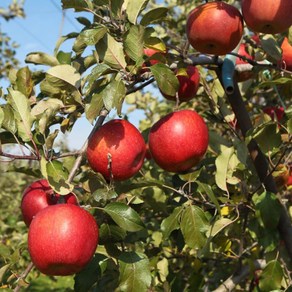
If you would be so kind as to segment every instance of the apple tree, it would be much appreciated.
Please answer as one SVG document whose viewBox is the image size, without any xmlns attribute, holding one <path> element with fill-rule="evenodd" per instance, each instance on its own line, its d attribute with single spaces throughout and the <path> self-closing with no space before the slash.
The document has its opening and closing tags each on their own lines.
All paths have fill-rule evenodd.
<svg viewBox="0 0 292 292">
<path fill-rule="evenodd" d="M 271 19 L 269 10 L 261 10 L 270 22 L 259 29 L 252 21 L 258 18 L 254 1 L 117 0 L 61 0 L 63 9 L 74 9 L 77 20 L 84 28 L 63 36 L 58 40 L 53 55 L 42 52 L 31 52 L 26 58 L 27 67 L 9 70 L 10 87 L 1 90 L 0 124 L 1 188 L 1 207 L 0 280 L 3 289 L 18 291 L 26 288 L 30 291 L 190 291 L 288 291 L 291 287 L 292 232 L 291 217 L 291 178 L 292 85 L 291 73 L 292 45 L 292 21 L 290 0 L 272 1 L 279 4 L 278 19 Z M 33 240 L 21 216 L 21 202 L 24 188 L 41 179 L 47 180 L 51 192 L 60 195 L 57 204 L 64 203 L 64 196 L 74 192 L 81 207 L 93 216 L 99 227 L 99 244 L 90 262 L 74 275 L 63 277 L 58 276 L 57 268 L 48 276 L 39 272 L 37 260 L 31 261 L 27 243 Z M 58 141 L 61 132 L 68 135 L 80 119 L 87 119 L 92 125 L 92 131 L 80 149 L 76 151 Z M 49 206 L 33 218 L 35 247 L 40 245 L 34 223 L 40 221 L 41 215 L 52 213 Z M 70 246 L 63 245 L 62 252 L 72 258 L 79 250 L 73 248 L 77 237 L 71 239 Z M 128 125 L 138 120 L 139 133 L 127 129 Z M 73 43 L 71 51 L 62 50 L 62 44 L 69 41 Z M 48 239 L 50 246 L 57 245 L 58 233 Z M 145 139 L 137 144 L 136 134 Z M 51 250 L 41 246 L 46 254 L 51 254 Z M 188 113 L 196 114 L 195 123 Z M 138 147 L 142 150 L 131 160 Z M 270 6 L 259 0 L 262 8 Z M 42 229 L 52 230 L 49 223 Z M 55 222 L 53 216 L 45 222 Z M 227 21 L 229 16 L 236 22 Z"/>
</svg>

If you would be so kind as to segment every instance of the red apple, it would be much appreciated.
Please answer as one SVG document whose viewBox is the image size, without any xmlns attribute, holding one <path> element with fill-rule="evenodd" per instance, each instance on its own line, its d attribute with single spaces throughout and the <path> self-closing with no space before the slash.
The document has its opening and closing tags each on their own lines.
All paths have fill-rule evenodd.
<svg viewBox="0 0 292 292">
<path fill-rule="evenodd" d="M 271 118 L 273 120 L 281 121 L 284 115 L 285 114 L 284 109 L 283 107 L 270 106 L 263 109 L 264 114 L 265 113 L 268 114 Z"/>
<path fill-rule="evenodd" d="M 115 180 L 125 180 L 136 174 L 142 166 L 145 156 L 146 150 L 146 146 L 143 138 L 139 131 L 130 123 L 127 120 L 115 119 L 108 122 L 98 129 L 89 140 L 87 151 L 87 156 L 89 164 L 93 170 L 100 173 L 108 180 L 112 178 Z"/>
<path fill-rule="evenodd" d="M 282 52 L 282 60 L 283 68 L 289 71 L 292 71 L 292 46 L 290 45 L 287 37 L 285 37 L 283 41 L 281 46 Z"/>
<path fill-rule="evenodd" d="M 194 66 L 187 66 L 187 68 L 185 69 L 180 69 L 176 71 L 176 75 L 179 81 L 179 89 L 177 93 L 179 100 L 179 101 L 183 102 L 184 101 L 188 101 L 195 97 L 199 87 L 200 77 L 200 75 L 198 69 Z M 170 96 L 162 93 L 165 98 L 169 100 L 172 100 L 176 101 L 176 96 Z"/>
<path fill-rule="evenodd" d="M 144 50 L 144 54 L 151 59 L 148 61 L 150 65 L 154 65 L 158 63 L 161 63 L 161 61 L 163 57 L 166 53 L 162 51 L 156 49 L 150 48 L 145 48 Z M 143 67 L 146 66 L 144 63 Z"/>
<path fill-rule="evenodd" d="M 199 163 L 206 151 L 208 146 L 208 129 L 202 117 L 194 111 L 190 110 L 183 110 L 171 113 L 165 116 L 152 126 L 149 135 L 149 148 L 154 160 L 162 169 L 173 172 L 180 172 L 188 170 Z"/>
<path fill-rule="evenodd" d="M 249 71 L 236 71 L 236 73 L 237 81 L 240 82 L 245 81 L 249 79 L 253 76 L 253 72 Z M 241 43 L 238 52 L 238 54 L 252 60 L 254 60 L 254 59 L 251 55 L 250 56 L 246 50 L 246 44 Z M 249 63 L 247 62 L 242 59 L 238 57 L 236 59 L 236 65 L 247 64 Z"/>
<path fill-rule="evenodd" d="M 262 33 L 270 34 L 274 34 L 281 33 L 287 30 L 292 24 L 292 13 L 291 15 L 292 7 L 292 0 L 242 0 L 242 11 L 243 17 L 247 25 L 252 31 Z"/>
<path fill-rule="evenodd" d="M 240 41 L 243 33 L 243 20 L 241 14 L 237 8 L 224 2 L 218 1 L 210 2 L 201 5 L 192 10 L 189 15 L 187 20 L 186 31 L 187 36 L 190 43 L 196 50 L 202 53 L 218 55 L 224 55 L 232 51 Z"/>
<path fill-rule="evenodd" d="M 73 193 L 63 196 L 56 194 L 50 186 L 47 180 L 42 179 L 34 182 L 26 188 L 23 194 L 21 205 L 21 210 L 24 222 L 28 226 L 30 225 L 35 215 L 41 210 L 49 206 L 49 205 L 53 205 L 57 204 L 62 197 L 65 203 L 71 204 L 78 205 L 78 202 L 75 195 Z"/>
<path fill-rule="evenodd" d="M 287 184 L 285 185 L 290 186 L 292 185 L 292 174 L 291 172 L 287 181 Z"/>
<path fill-rule="evenodd" d="M 43 273 L 49 275 L 58 275 L 62 276 L 75 274 L 83 269 L 91 259 L 96 249 L 98 242 L 98 227 L 94 218 L 90 213 L 78 206 L 70 204 L 56 204 L 48 207 L 40 211 L 35 217 L 30 226 L 28 236 L 28 248 L 33 264 Z"/>
</svg>

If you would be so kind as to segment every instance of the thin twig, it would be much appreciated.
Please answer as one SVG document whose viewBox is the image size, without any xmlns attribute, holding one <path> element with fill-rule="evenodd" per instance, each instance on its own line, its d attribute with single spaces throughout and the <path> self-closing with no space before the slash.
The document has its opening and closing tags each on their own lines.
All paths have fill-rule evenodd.
<svg viewBox="0 0 292 292">
<path fill-rule="evenodd" d="M 18 284 L 20 280 L 23 280 L 24 281 L 32 269 L 33 269 L 34 265 L 31 261 L 25 270 L 18 278 Z M 23 287 L 21 286 L 23 285 L 19 284 L 14 288 L 13 292 L 17 292 L 21 290 L 20 289 Z"/>
<path fill-rule="evenodd" d="M 233 290 L 236 286 L 238 284 L 242 281 L 250 274 L 252 268 L 248 265 L 244 265 L 246 266 L 242 266 L 240 270 L 235 272 L 235 273 L 222 283 L 217 289 L 213 290 L 213 292 L 224 292 L 233 291 Z M 260 259 L 253 261 L 253 268 L 252 270 L 260 270 L 264 269 L 266 265 L 266 261 L 261 259 Z"/>
<path fill-rule="evenodd" d="M 98 119 L 97 120 L 95 125 L 85 142 L 82 147 L 79 151 L 79 154 L 71 170 L 68 178 L 68 182 L 71 183 L 73 180 L 80 165 L 82 161 L 83 156 L 87 148 L 89 140 L 94 133 L 103 123 L 105 119 L 109 112 L 105 109 L 103 110 L 102 110 Z"/>
<path fill-rule="evenodd" d="M 21 160 L 39 160 L 39 158 L 33 155 L 17 155 L 13 154 L 5 153 L 1 150 L 0 151 L 0 156 L 10 158 L 12 162 L 13 161 L 18 159 Z"/>
</svg>

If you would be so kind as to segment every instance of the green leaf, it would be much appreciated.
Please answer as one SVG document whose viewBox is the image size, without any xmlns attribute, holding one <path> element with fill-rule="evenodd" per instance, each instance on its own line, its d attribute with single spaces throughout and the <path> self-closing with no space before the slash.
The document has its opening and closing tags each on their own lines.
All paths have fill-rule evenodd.
<svg viewBox="0 0 292 292">
<path fill-rule="evenodd" d="M 91 21 L 85 17 L 76 17 L 76 19 L 78 22 L 86 27 L 89 27 L 91 25 Z"/>
<path fill-rule="evenodd" d="M 211 201 L 216 207 L 220 215 L 221 209 L 219 203 L 210 185 L 202 183 L 198 181 L 196 181 L 196 183 L 198 186 L 198 191 L 202 193 L 203 194 L 207 194 L 207 195 Z"/>
<path fill-rule="evenodd" d="M 278 61 L 280 61 L 282 57 L 282 51 L 275 38 L 271 35 L 265 35 L 260 39 L 263 50 L 264 49 L 266 53 L 274 59 Z"/>
<path fill-rule="evenodd" d="M 55 47 L 54 51 L 54 55 L 57 55 L 57 53 L 59 49 L 63 42 L 69 39 L 77 38 L 79 35 L 78 33 L 72 32 L 74 33 L 70 33 L 64 36 L 61 36 L 58 40 Z M 59 64 L 54 64 L 54 66 L 57 65 Z"/>
<path fill-rule="evenodd" d="M 2 127 L 6 129 L 8 131 L 12 133 L 15 133 L 17 130 L 16 124 L 16 120 L 14 116 L 14 112 L 10 104 L 5 104 L 2 108 L 4 115 L 4 117 L 2 123 Z"/>
<path fill-rule="evenodd" d="M 209 147 L 217 154 L 218 154 L 222 151 L 220 149 L 221 145 L 225 145 L 226 147 L 231 146 L 231 144 L 229 140 L 228 140 L 224 137 L 215 131 L 211 129 L 209 131 L 209 143 L 208 147 Z"/>
<path fill-rule="evenodd" d="M 116 225 L 105 224 L 105 223 L 101 225 L 99 229 L 99 243 L 103 245 L 106 243 L 111 243 L 120 242 L 124 240 L 127 234 L 125 230 L 120 227 Z"/>
<path fill-rule="evenodd" d="M 117 192 L 116 194 L 115 190 L 106 188 L 98 188 L 97 191 L 96 189 L 92 195 L 95 201 L 99 202 L 104 201 L 108 201 L 118 197 Z"/>
<path fill-rule="evenodd" d="M 176 76 L 172 70 L 165 65 L 160 63 L 159 63 L 149 67 L 161 91 L 167 95 L 174 96 L 175 96 L 176 93 L 179 87 L 179 82 Z"/>
<path fill-rule="evenodd" d="M 103 94 L 101 93 L 95 93 L 97 94 L 93 94 L 91 100 L 89 104 L 86 104 L 85 111 L 86 117 L 89 121 L 91 124 L 99 114 L 104 105 L 103 98 Z"/>
<path fill-rule="evenodd" d="M 10 250 L 7 246 L 2 243 L 0 243 L 0 256 L 6 258 L 8 258 L 11 254 Z"/>
<path fill-rule="evenodd" d="M 90 83 L 92 83 L 94 82 L 101 76 L 112 72 L 111 68 L 106 64 L 100 63 L 102 64 L 97 64 L 91 71 L 89 75 L 86 77 L 86 81 Z"/>
<path fill-rule="evenodd" d="M 47 132 L 47 127 L 49 123 L 56 114 L 60 108 L 64 106 L 63 102 L 59 100 L 54 98 L 51 98 L 46 100 L 42 100 L 35 105 L 32 110 L 31 113 L 34 117 L 38 119 L 38 129 L 41 134 L 45 135 L 46 130 Z"/>
<path fill-rule="evenodd" d="M 269 86 L 280 85 L 292 83 L 292 79 L 290 78 L 285 77 L 281 77 L 281 78 L 276 79 L 263 82 L 258 85 L 260 87 L 265 87 Z"/>
<path fill-rule="evenodd" d="M 205 245 L 206 241 L 206 233 L 209 228 L 209 224 L 206 216 L 202 209 L 196 206 L 190 205 L 185 208 L 182 214 L 180 225 L 181 230 L 185 241 L 188 246 L 192 248 L 201 248 Z"/>
<path fill-rule="evenodd" d="M 124 40 L 124 44 L 125 52 L 132 60 L 136 61 L 140 59 L 143 55 L 144 35 L 144 27 L 142 26 L 134 25 L 136 26 L 131 26 L 129 30 L 126 32 Z"/>
<path fill-rule="evenodd" d="M 75 68 L 70 65 L 66 64 L 61 65 L 55 66 L 46 71 L 48 72 L 46 73 L 61 80 L 75 87 L 75 88 L 79 88 L 80 87 L 81 77 L 79 73 L 77 72 Z"/>
<path fill-rule="evenodd" d="M 223 145 L 221 145 L 220 150 L 221 148 L 221 152 L 216 159 L 215 163 L 216 167 L 216 171 L 215 178 L 216 183 L 219 188 L 225 191 L 229 191 L 227 189 L 227 185 L 226 180 L 227 182 L 227 176 L 229 161 L 231 157 L 234 152 L 234 148 L 232 147 L 227 147 Z"/>
<path fill-rule="evenodd" d="M 29 101 L 25 95 L 19 91 L 14 91 L 16 90 L 9 89 L 9 95 L 7 100 L 12 107 L 14 111 L 14 116 L 16 120 L 17 128 L 19 136 L 26 142 L 31 141 L 32 137 L 32 134 L 31 129 L 34 119 L 34 118 L 31 113 L 31 110 Z"/>
<path fill-rule="evenodd" d="M 161 230 L 163 234 L 164 239 L 167 239 L 170 235 L 173 230 L 175 230 L 179 229 L 180 225 L 180 220 L 183 210 L 184 210 L 183 207 L 178 207 L 174 209 L 171 215 L 164 219 L 161 224 Z"/>
<path fill-rule="evenodd" d="M 42 65 L 55 66 L 59 64 L 59 63 L 56 57 L 52 56 L 42 52 L 31 52 L 26 56 L 25 61 L 26 63 L 30 63 L 38 65 Z"/>
<path fill-rule="evenodd" d="M 32 75 L 28 67 L 25 67 L 18 70 L 16 75 L 17 77 L 16 81 L 17 89 L 23 94 L 27 97 L 30 97 L 31 94 L 33 89 L 33 85 Z"/>
<path fill-rule="evenodd" d="M 107 28 L 103 26 L 100 26 L 82 31 L 80 35 L 85 44 L 89 46 L 91 45 L 95 45 L 96 44 L 103 38 L 107 31 Z"/>
<path fill-rule="evenodd" d="M 62 8 L 65 9 L 73 8 L 76 12 L 83 11 L 85 11 L 85 9 L 89 9 L 91 10 L 93 9 L 93 5 L 92 1 L 88 0 L 62 0 Z"/>
<path fill-rule="evenodd" d="M 72 52 L 68 52 L 68 53 L 61 51 L 60 50 L 57 54 L 56 58 L 57 58 L 60 64 L 66 64 L 70 65 L 71 64 Z"/>
<path fill-rule="evenodd" d="M 264 227 L 271 229 L 276 229 L 278 225 L 280 217 L 281 211 L 281 206 L 278 200 L 276 195 L 270 192 L 264 192 L 260 195 L 255 195 L 253 196 L 253 200 L 255 204 L 256 212 L 257 216 L 261 219 Z"/>
<path fill-rule="evenodd" d="M 258 127 L 252 130 L 247 132 L 246 143 L 248 143 L 251 139 L 255 139 L 259 146 L 262 151 L 266 154 L 270 153 L 271 152 L 276 148 L 277 148 L 282 144 L 281 135 L 280 130 L 279 132 L 278 124 L 274 122 L 268 122 L 270 123 L 266 123 L 262 124 Z"/>
<path fill-rule="evenodd" d="M 2 283 L 3 279 L 4 276 L 8 269 L 9 269 L 10 265 L 11 264 L 7 264 L 3 266 L 0 268 L 0 283 Z"/>
<path fill-rule="evenodd" d="M 120 273 L 119 282 L 119 286 L 116 291 L 122 292 L 134 292 L 138 291 L 140 292 L 144 292 L 148 291 L 148 289 L 151 283 L 151 279 L 150 266 L 148 258 L 144 254 L 135 252 L 125 252 L 120 255 L 119 260 L 119 269 Z"/>
<path fill-rule="evenodd" d="M 115 202 L 109 204 L 103 209 L 114 221 L 117 225 L 126 230 L 131 232 L 135 232 L 144 229 L 144 225 L 138 213 L 128 205 L 119 202 Z"/>
<path fill-rule="evenodd" d="M 121 110 L 122 104 L 126 94 L 126 88 L 124 83 L 121 78 L 120 80 L 114 80 L 109 83 L 104 89 L 102 92 L 104 107 L 105 105 L 106 109 L 110 111 L 111 109 L 116 108 L 119 115 L 120 113 L 121 115 Z"/>
<path fill-rule="evenodd" d="M 97 282 L 101 277 L 103 272 L 102 265 L 107 259 L 107 257 L 101 254 L 95 254 L 91 261 L 86 266 L 82 271 L 76 274 L 74 278 L 75 282 L 74 287 L 74 291 L 79 292 L 89 291 L 93 284 Z"/>
<path fill-rule="evenodd" d="M 290 118 L 287 123 L 287 130 L 289 134 L 292 134 L 292 118 Z"/>
<path fill-rule="evenodd" d="M 121 17 L 121 13 L 122 7 L 124 3 L 124 0 L 116 0 L 114 1 L 110 1 L 110 10 L 112 14 L 116 17 L 120 18 Z"/>
<path fill-rule="evenodd" d="M 166 17 L 169 9 L 166 7 L 158 7 L 153 9 L 152 9 L 147 12 L 142 18 L 140 22 L 141 25 L 146 26 L 150 24 L 151 24 L 155 23 L 159 21 L 163 18 Z"/>
<path fill-rule="evenodd" d="M 150 0 L 127 0 L 126 12 L 129 20 L 131 23 L 136 24 L 137 19 L 141 11 L 145 8 L 149 1 Z"/>
<path fill-rule="evenodd" d="M 227 218 L 220 218 L 220 219 L 214 222 L 215 223 L 211 225 L 207 233 L 208 238 L 209 236 L 213 237 L 217 235 L 220 232 L 226 227 L 232 223 L 232 220 L 231 220 Z"/>
<path fill-rule="evenodd" d="M 126 68 L 127 63 L 126 62 L 123 48 L 123 44 L 121 42 L 117 42 L 111 35 L 107 34 L 106 34 L 104 38 L 101 40 L 96 48 L 100 59 L 102 60 L 111 67 L 115 69 L 122 69 Z"/>
<path fill-rule="evenodd" d="M 262 292 L 263 291 L 270 291 L 277 290 L 281 288 L 281 284 L 284 273 L 280 263 L 276 260 L 271 260 L 264 269 L 260 277 L 259 286 Z"/>
<path fill-rule="evenodd" d="M 57 193 L 61 195 L 65 195 L 73 191 L 74 186 L 71 184 L 67 182 L 68 176 L 69 175 L 68 170 L 64 167 L 62 162 L 56 160 L 47 162 L 46 167 L 46 171 L 47 177 L 46 177 L 50 185 L 54 190 Z"/>
</svg>

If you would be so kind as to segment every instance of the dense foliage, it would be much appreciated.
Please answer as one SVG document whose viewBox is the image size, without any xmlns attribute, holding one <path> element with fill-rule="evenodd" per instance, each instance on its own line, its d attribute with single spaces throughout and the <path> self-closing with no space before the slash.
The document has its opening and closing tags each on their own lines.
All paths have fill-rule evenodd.
<svg viewBox="0 0 292 292">
<path fill-rule="evenodd" d="M 9 73 L 10 87 L 2 90 L 0 113 L 0 146 L 1 166 L 0 189 L 1 206 L 0 219 L 0 284 L 8 291 L 17 287 L 28 287 L 29 291 L 210 291 L 227 291 L 221 284 L 237 272 L 238 278 L 233 278 L 231 287 L 239 291 L 288 291 L 291 281 L 291 254 L 285 249 L 290 243 L 279 228 L 279 223 L 284 214 L 292 213 L 291 187 L 287 185 L 291 160 L 292 109 L 291 105 L 292 87 L 291 72 L 281 68 L 281 42 L 286 34 L 260 36 L 260 42 L 256 42 L 247 27 L 243 40 L 250 55 L 256 59 L 236 69 L 250 71 L 252 78 L 240 83 L 236 98 L 242 99 L 252 123 L 252 129 L 247 129 L 243 122 L 238 126 L 241 112 L 235 117 L 231 104 L 233 93 L 227 95 L 221 84 L 221 66 L 224 58 L 200 55 L 188 45 L 185 30 L 186 18 L 191 9 L 205 1 L 166 0 L 162 1 L 132 0 L 125 1 L 93 0 L 62 0 L 63 9 L 75 9 L 77 16 L 76 20 L 84 26 L 81 32 L 73 32 L 59 39 L 53 55 L 35 51 L 27 56 L 26 63 L 35 65 L 18 69 L 12 68 Z M 69 134 L 78 119 L 87 118 L 97 129 L 109 115 L 117 115 L 130 121 L 140 116 L 139 128 L 146 142 L 150 127 L 163 116 L 177 109 L 194 109 L 205 119 L 209 130 L 209 147 L 204 159 L 194 168 L 184 173 L 176 174 L 164 171 L 149 157 L 138 174 L 132 178 L 121 182 L 107 181 L 99 174 L 92 171 L 85 158 L 86 142 L 80 151 L 72 152 L 56 142 L 60 132 Z M 27 229 L 21 217 L 20 202 L 23 189 L 32 181 L 45 177 L 56 192 L 64 195 L 74 191 L 78 197 L 80 204 L 94 215 L 100 229 L 100 241 L 95 256 L 85 270 L 72 277 L 48 277 L 33 269 L 27 276 L 26 269 L 30 263 L 27 247 Z M 200 87 L 195 98 L 190 101 L 181 103 L 166 100 L 161 93 L 175 95 L 179 84 L 173 69 L 186 67 L 187 63 L 197 65 L 200 73 Z M 264 178 L 259 179 L 258 170 L 248 146 L 257 142 L 269 166 Z M 150 59 L 142 52 L 145 47 L 158 49 L 160 62 L 145 69 Z M 265 113 L 265 109 L 270 106 L 283 108 L 284 113 L 281 119 Z M 269 180 L 275 179 L 278 191 L 274 192 L 267 188 L 265 182 L 267 175 Z M 74 39 L 72 51 L 62 51 L 62 43 Z M 77 17 L 80 11 L 88 13 L 88 17 Z M 239 7 L 241 1 L 225 1 Z M 37 65 L 46 65 L 48 70 L 39 70 Z M 291 234 L 291 225 L 288 221 L 287 234 Z"/>
</svg>

